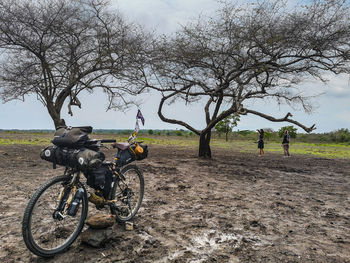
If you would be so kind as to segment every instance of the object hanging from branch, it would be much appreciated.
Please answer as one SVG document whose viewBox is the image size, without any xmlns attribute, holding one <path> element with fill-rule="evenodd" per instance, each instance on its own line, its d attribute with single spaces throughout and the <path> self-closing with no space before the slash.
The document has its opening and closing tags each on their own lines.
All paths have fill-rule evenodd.
<svg viewBox="0 0 350 263">
<path fill-rule="evenodd" d="M 75 94 L 73 97 L 71 92 L 70 97 L 70 101 L 68 105 L 68 115 L 69 113 L 72 117 L 73 115 L 73 113 L 71 109 L 71 106 L 79 106 L 77 107 L 81 108 L 81 103 Z"/>
</svg>

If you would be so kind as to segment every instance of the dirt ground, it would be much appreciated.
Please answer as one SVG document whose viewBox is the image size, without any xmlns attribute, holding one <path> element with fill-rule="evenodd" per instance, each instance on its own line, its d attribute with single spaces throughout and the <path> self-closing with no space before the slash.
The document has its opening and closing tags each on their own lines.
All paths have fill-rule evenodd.
<svg viewBox="0 0 350 263">
<path fill-rule="evenodd" d="M 114 237 L 101 248 L 96 249 L 80 243 L 79 237 L 68 251 L 49 260 L 40 258 L 30 253 L 26 248 L 21 235 L 21 223 L 25 207 L 33 192 L 45 181 L 51 177 L 62 173 L 62 169 L 51 170 L 52 166 L 39 158 L 40 146 L 0 146 L 0 262 L 7 262 L 260 262 L 350 262 L 350 160 L 333 160 L 302 156 L 294 156 L 285 159 L 280 155 L 268 154 L 260 159 L 256 155 L 218 149 L 213 150 L 214 158 L 210 160 L 196 159 L 196 149 L 150 146 L 149 159 L 136 163 L 143 169 L 145 180 L 145 194 L 142 207 L 133 221 L 135 227 L 134 231 L 126 231 L 119 224 L 113 227 Z M 112 158 L 114 152 L 108 151 L 105 155 Z"/>
</svg>

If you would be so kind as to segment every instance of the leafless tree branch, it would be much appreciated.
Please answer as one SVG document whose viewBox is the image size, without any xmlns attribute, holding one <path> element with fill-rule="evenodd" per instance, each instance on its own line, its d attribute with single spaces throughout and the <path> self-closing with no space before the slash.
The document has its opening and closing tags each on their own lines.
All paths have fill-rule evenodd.
<svg viewBox="0 0 350 263">
<path fill-rule="evenodd" d="M 118 12 L 113 12 L 110 8 L 109 1 L 91 0 L 72 0 L 22 1 L 0 0 L 0 47 L 4 52 L 0 60 L 0 95 L 4 101 L 24 98 L 27 94 L 36 93 L 47 108 L 56 126 L 62 125 L 61 111 L 65 101 L 68 100 L 68 112 L 72 115 L 72 106 L 83 106 L 79 96 L 82 90 L 92 91 L 96 88 L 101 88 L 105 90 L 110 101 L 108 108 L 124 108 L 134 100 L 127 96 L 141 91 L 126 78 L 131 75 L 135 78 L 141 77 L 135 68 L 139 67 L 142 54 L 147 39 L 141 27 L 137 25 L 126 22 Z"/>
<path fill-rule="evenodd" d="M 187 103 L 201 102 L 204 106 L 206 127 L 200 132 L 200 156 L 210 156 L 210 133 L 217 123 L 230 114 L 237 113 L 250 113 L 274 122 L 285 121 L 290 122 L 309 132 L 315 129 L 315 125 L 309 127 L 288 117 L 277 118 L 242 107 L 250 100 L 260 100 L 273 99 L 279 104 L 286 103 L 294 109 L 300 107 L 309 113 L 314 105 L 310 99 L 314 96 L 298 85 L 307 79 L 315 78 L 323 82 L 325 73 L 350 73 L 350 7 L 348 1 L 339 0 L 329 1 L 316 0 L 302 7 L 297 7 L 292 11 L 286 8 L 283 0 L 258 2 L 253 5 L 238 6 L 227 2 L 219 11 L 219 16 L 207 19 L 201 18 L 179 30 L 175 36 L 165 36 L 160 40 L 155 42 L 148 54 L 148 61 L 151 69 L 143 77 L 143 82 L 137 82 L 141 85 L 147 82 L 147 87 L 161 92 L 164 96 L 159 105 L 163 106 L 164 100 L 183 100 Z M 182 120 L 169 120 L 160 115 L 163 121 L 179 124 L 185 127 L 192 127 Z"/>
<path fill-rule="evenodd" d="M 263 113 L 252 110 L 246 109 L 242 109 L 239 113 L 239 114 L 244 115 L 250 113 L 266 119 L 273 122 L 289 122 L 294 124 L 300 127 L 309 133 L 314 130 L 316 129 L 315 125 L 314 123 L 311 127 L 307 127 L 299 122 L 289 118 L 293 116 L 292 114 L 288 112 L 285 117 L 281 118 L 275 118 L 269 115 L 263 114 Z"/>
</svg>

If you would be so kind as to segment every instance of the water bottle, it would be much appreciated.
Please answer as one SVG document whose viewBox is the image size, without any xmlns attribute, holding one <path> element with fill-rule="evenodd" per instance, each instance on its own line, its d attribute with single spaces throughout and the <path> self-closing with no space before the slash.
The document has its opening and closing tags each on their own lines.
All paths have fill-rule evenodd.
<svg viewBox="0 0 350 263">
<path fill-rule="evenodd" d="M 76 192 L 70 205 L 69 206 L 67 213 L 67 214 L 71 216 L 75 216 L 77 212 L 79 205 L 82 199 L 84 194 L 84 190 L 83 188 L 79 188 Z"/>
</svg>

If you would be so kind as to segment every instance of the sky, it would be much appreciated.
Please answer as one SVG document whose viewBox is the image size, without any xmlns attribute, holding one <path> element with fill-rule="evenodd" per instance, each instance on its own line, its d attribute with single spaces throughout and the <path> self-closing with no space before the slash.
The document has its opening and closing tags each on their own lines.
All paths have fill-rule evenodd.
<svg viewBox="0 0 350 263">
<path fill-rule="evenodd" d="M 285 106 L 279 107 L 274 103 L 257 101 L 250 104 L 251 108 L 280 118 L 290 111 L 295 119 L 308 126 L 316 124 L 316 132 L 320 133 L 333 131 L 342 128 L 350 128 L 350 77 L 345 75 L 337 76 L 328 75 L 329 82 L 325 84 L 316 81 L 304 83 L 302 87 L 323 94 L 314 99 L 315 110 L 310 114 L 300 111 L 296 111 Z M 214 0 L 112 0 L 113 5 L 130 21 L 135 21 L 143 25 L 149 30 L 154 30 L 160 34 L 165 34 L 174 32 L 181 26 L 202 15 L 212 15 L 218 7 L 218 2 Z M 68 125 L 75 126 L 90 125 L 97 129 L 134 129 L 137 107 L 131 107 L 127 112 L 110 111 L 106 112 L 107 100 L 103 92 L 94 92 L 93 95 L 84 93 L 81 99 L 82 109 L 73 106 L 73 117 L 67 114 L 68 110 L 65 104 L 62 110 L 62 116 Z M 24 101 L 14 101 L 6 103 L 0 103 L 0 129 L 53 129 L 53 123 L 44 106 L 33 96 L 27 96 Z M 187 121 L 198 130 L 205 127 L 203 104 L 199 103 L 192 106 L 188 106 L 178 103 L 165 108 L 164 115 L 168 117 L 173 117 Z M 157 114 L 160 94 L 154 93 L 142 95 L 143 103 L 140 108 L 146 120 L 144 129 L 179 129 L 183 127 L 162 122 Z M 243 116 L 235 129 L 243 130 L 247 129 L 252 130 L 260 128 L 271 128 L 277 131 L 280 127 L 290 125 L 287 123 L 273 123 L 258 116 Z"/>
</svg>

